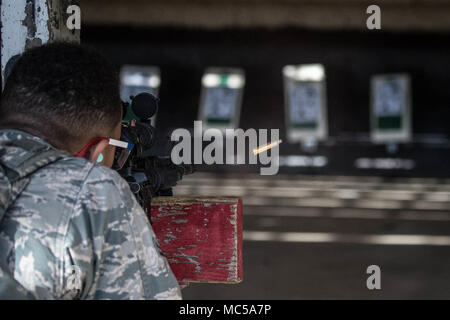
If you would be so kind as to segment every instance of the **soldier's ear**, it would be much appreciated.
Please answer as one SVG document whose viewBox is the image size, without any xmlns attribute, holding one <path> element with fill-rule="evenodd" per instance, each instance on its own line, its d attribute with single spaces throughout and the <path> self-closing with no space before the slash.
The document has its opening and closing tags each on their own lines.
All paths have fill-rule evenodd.
<svg viewBox="0 0 450 320">
<path fill-rule="evenodd" d="M 102 164 L 103 160 L 104 152 L 105 149 L 109 144 L 108 140 L 101 140 L 91 146 L 86 154 L 85 158 L 93 162 L 97 163 Z"/>
</svg>

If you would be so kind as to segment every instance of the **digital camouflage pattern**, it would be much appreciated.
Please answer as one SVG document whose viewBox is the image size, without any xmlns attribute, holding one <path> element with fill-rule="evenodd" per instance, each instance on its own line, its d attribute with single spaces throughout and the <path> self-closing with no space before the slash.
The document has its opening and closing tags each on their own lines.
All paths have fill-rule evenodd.
<svg viewBox="0 0 450 320">
<path fill-rule="evenodd" d="M 178 284 L 166 260 L 161 254 L 157 240 L 146 215 L 132 194 L 127 183 L 114 171 L 81 158 L 75 158 L 64 152 L 56 150 L 41 139 L 17 130 L 0 130 L 0 297 L 17 299 L 33 297 L 39 299 L 181 299 L 181 293 Z"/>
</svg>

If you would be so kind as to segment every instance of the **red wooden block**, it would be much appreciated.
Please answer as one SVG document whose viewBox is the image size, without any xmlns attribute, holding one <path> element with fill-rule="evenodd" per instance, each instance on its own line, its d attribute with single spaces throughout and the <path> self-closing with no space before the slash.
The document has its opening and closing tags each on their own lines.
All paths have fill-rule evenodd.
<svg viewBox="0 0 450 320">
<path fill-rule="evenodd" d="M 237 198 L 195 198 L 161 197 L 152 200 L 151 211 L 151 217 L 153 228 L 161 246 L 161 250 L 168 260 L 172 270 L 180 283 L 194 282 L 239 283 L 243 280 L 242 246 L 243 227 L 242 222 L 242 200 Z"/>
</svg>

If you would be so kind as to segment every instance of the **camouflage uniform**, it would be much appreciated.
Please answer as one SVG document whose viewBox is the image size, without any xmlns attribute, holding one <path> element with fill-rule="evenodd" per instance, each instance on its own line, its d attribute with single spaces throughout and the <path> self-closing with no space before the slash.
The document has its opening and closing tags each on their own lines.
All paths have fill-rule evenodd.
<svg viewBox="0 0 450 320">
<path fill-rule="evenodd" d="M 114 171 L 81 158 L 75 158 L 64 152 L 56 150 L 41 139 L 20 131 L 12 130 L 0 130 L 0 279 L 0 287 L 14 287 L 11 283 L 17 282 L 37 299 L 181 299 L 179 286 L 166 260 L 160 253 L 157 240 L 146 216 L 131 192 L 127 183 Z M 10 298 L 15 298 L 25 294 L 21 287 L 12 289 Z M 22 173 L 17 168 L 28 162 L 28 172 Z M 35 156 L 44 153 L 51 154 L 45 159 Z M 13 178 L 17 170 L 22 176 Z"/>
</svg>

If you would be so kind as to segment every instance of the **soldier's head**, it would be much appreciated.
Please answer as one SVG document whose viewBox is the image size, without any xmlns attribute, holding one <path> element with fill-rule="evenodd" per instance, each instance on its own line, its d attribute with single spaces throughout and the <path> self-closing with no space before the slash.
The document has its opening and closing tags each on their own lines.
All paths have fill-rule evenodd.
<svg viewBox="0 0 450 320">
<path fill-rule="evenodd" d="M 74 44 L 62 43 L 54 43 L 26 51 L 18 60 L 14 66 L 8 78 L 1 98 L 0 113 L 0 127 L 5 128 L 19 129 L 33 134 L 42 138 L 57 148 L 65 150 L 75 155 L 94 138 L 101 137 L 119 139 L 122 110 L 119 87 L 119 76 L 115 69 L 102 55 L 90 48 Z M 108 145 L 107 140 L 102 140 L 93 144 L 86 153 L 85 157 L 95 162 L 101 152 L 104 159 L 102 163 L 108 166 L 112 165 L 114 154 L 114 147 Z"/>
</svg>

